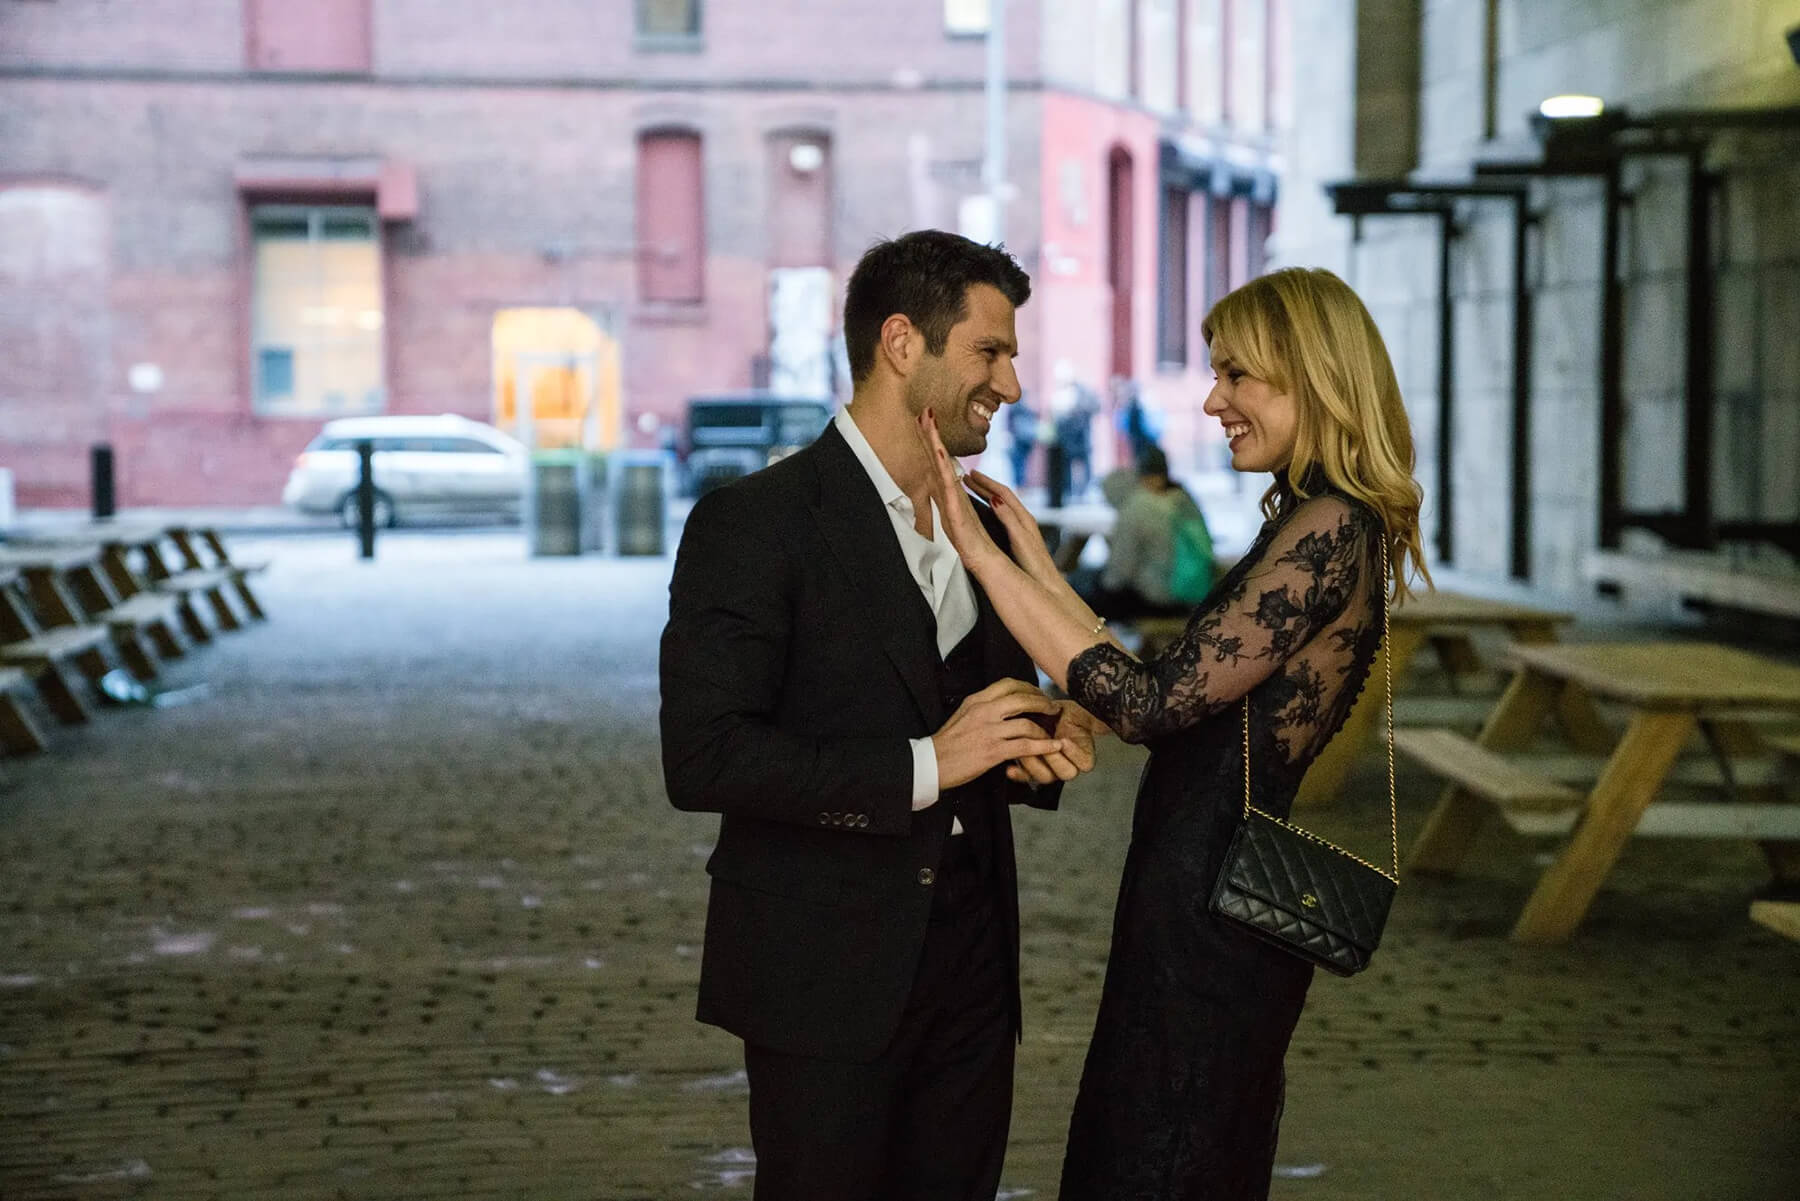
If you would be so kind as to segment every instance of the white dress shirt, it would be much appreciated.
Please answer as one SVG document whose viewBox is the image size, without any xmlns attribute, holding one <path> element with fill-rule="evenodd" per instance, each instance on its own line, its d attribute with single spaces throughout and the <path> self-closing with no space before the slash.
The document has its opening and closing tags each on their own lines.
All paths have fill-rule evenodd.
<svg viewBox="0 0 1800 1201">
<path fill-rule="evenodd" d="M 933 502 L 931 513 L 932 537 L 926 538 L 917 533 L 913 503 L 895 482 L 845 407 L 834 418 L 838 430 L 867 473 L 882 500 L 906 562 L 936 620 L 936 640 L 940 658 L 947 656 L 975 626 L 978 614 L 973 589 L 966 570 L 947 535 Z M 937 800 L 940 790 L 935 751 L 930 738 L 909 739 L 913 760 L 912 806 L 916 811 Z M 962 833 L 960 821 L 953 821 L 953 833 Z"/>
</svg>

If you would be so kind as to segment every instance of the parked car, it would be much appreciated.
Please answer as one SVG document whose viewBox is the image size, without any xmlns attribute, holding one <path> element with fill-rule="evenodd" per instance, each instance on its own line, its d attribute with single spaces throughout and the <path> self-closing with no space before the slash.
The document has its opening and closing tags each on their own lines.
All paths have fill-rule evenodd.
<svg viewBox="0 0 1800 1201">
<path fill-rule="evenodd" d="M 831 419 L 835 402 L 825 399 L 771 395 L 763 391 L 690 398 L 688 402 L 684 483 L 689 494 L 697 496 L 777 461 L 817 439 Z"/>
<path fill-rule="evenodd" d="M 283 492 L 283 503 L 307 513 L 336 513 L 347 527 L 358 522 L 356 487 L 360 477 L 359 442 L 372 441 L 376 525 L 387 526 L 428 517 L 490 513 L 517 521 L 528 474 L 529 454 L 522 443 L 489 425 L 456 415 L 346 418 L 330 421 L 298 457 Z"/>
</svg>

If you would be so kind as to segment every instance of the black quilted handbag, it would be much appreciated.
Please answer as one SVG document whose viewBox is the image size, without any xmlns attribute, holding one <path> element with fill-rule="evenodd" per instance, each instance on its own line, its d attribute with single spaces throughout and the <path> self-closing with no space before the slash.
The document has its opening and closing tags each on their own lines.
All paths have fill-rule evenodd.
<svg viewBox="0 0 1800 1201">
<path fill-rule="evenodd" d="M 1230 841 L 1223 870 L 1215 883 L 1211 904 L 1215 912 L 1316 966 L 1345 977 L 1365 969 L 1379 942 L 1398 884 L 1397 812 L 1394 796 L 1394 747 L 1391 666 L 1386 653 L 1387 603 L 1384 588 L 1383 603 L 1389 789 L 1393 871 L 1386 871 L 1323 839 L 1251 805 L 1249 700 L 1245 697 L 1243 723 L 1245 779 L 1244 820 Z"/>
</svg>

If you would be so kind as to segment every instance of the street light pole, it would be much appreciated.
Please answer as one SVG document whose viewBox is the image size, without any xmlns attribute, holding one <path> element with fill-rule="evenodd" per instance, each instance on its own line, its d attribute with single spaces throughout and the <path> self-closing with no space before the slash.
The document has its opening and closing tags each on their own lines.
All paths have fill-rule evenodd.
<svg viewBox="0 0 1800 1201">
<path fill-rule="evenodd" d="M 983 173 L 991 211 L 991 240 L 995 243 L 1004 242 L 1006 221 L 1007 162 L 1006 109 L 1007 96 L 1006 43 L 1005 29 L 1007 0 L 989 0 L 989 15 L 986 48 L 985 98 L 986 102 L 986 144 Z"/>
</svg>

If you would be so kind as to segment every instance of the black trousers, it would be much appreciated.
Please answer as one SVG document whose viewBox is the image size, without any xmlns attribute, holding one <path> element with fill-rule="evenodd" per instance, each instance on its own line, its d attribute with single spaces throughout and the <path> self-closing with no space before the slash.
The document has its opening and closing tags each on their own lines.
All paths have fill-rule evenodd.
<svg viewBox="0 0 1800 1201">
<path fill-rule="evenodd" d="M 1010 1117 L 1015 1046 L 1005 938 L 990 882 L 982 877 L 963 837 L 953 837 L 937 884 L 933 912 L 912 992 L 893 1042 L 871 1063 L 840 1063 L 789 1055 L 746 1044 L 745 1059 L 750 1088 L 750 1125 L 757 1161 L 754 1201 L 993 1201 L 999 1184 Z"/>
</svg>

